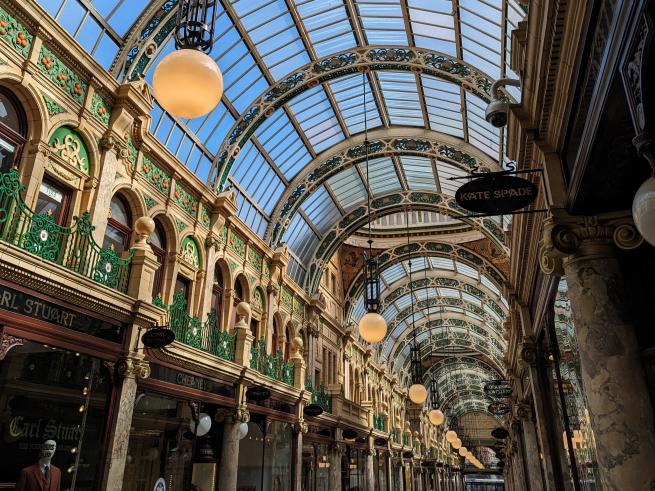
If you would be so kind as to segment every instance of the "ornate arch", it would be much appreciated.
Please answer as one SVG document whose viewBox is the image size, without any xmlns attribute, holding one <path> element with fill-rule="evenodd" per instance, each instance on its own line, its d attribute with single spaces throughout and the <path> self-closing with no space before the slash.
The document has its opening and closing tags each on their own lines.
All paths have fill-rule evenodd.
<svg viewBox="0 0 655 491">
<path fill-rule="evenodd" d="M 395 127 L 386 129 L 377 129 L 369 132 L 369 158 L 374 158 L 392 155 L 411 155 L 437 159 L 467 172 L 477 169 L 482 172 L 501 169 L 497 163 L 470 144 L 456 137 L 417 127 Z M 329 178 L 365 160 L 364 134 L 358 134 L 336 145 L 313 159 L 289 184 L 274 209 L 265 237 L 275 243 L 280 240 L 286 228 L 285 223 L 291 219 L 300 206 L 310 195 L 315 190 Z"/>
<path fill-rule="evenodd" d="M 453 197 L 438 193 L 423 191 L 405 191 L 389 193 L 376 197 L 371 202 L 371 217 L 374 219 L 408 209 L 430 211 L 457 218 L 477 229 L 507 254 L 507 248 L 504 243 L 505 235 L 503 231 L 493 220 L 486 218 L 466 218 L 467 212 L 458 205 Z M 310 294 L 316 292 L 320 284 L 322 272 L 333 254 L 348 236 L 366 224 L 369 219 L 365 202 L 340 219 L 323 237 L 317 248 L 308 269 L 309 273 L 306 285 Z"/>
</svg>

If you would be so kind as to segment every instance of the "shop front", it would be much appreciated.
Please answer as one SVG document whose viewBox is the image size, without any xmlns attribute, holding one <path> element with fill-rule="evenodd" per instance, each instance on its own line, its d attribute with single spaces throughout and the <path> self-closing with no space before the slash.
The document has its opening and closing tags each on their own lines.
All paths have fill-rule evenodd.
<svg viewBox="0 0 655 491">
<path fill-rule="evenodd" d="M 122 351 L 125 326 L 87 311 L 3 281 L 0 285 L 0 447 L 0 488 L 28 490 L 41 489 L 36 482 L 44 474 L 52 489 L 90 490 L 99 489 L 110 417 L 115 396 L 115 365 Z"/>
</svg>

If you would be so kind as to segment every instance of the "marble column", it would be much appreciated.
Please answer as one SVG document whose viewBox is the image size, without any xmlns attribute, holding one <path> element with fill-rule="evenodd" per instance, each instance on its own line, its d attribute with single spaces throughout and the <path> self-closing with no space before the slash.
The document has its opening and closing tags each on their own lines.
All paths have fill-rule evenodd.
<svg viewBox="0 0 655 491">
<path fill-rule="evenodd" d="M 600 490 L 632 490 L 655 489 L 655 438 L 652 410 L 643 367 L 640 361 L 637 340 L 624 297 L 625 293 L 620 265 L 616 257 L 616 246 L 626 249 L 637 246 L 640 238 L 627 220 L 605 220 L 601 216 L 558 222 L 550 221 L 546 227 L 545 245 L 552 259 L 554 250 L 563 256 L 564 273 L 567 280 L 579 351 L 581 373 L 596 446 L 601 481 Z"/>
<path fill-rule="evenodd" d="M 108 440 L 106 458 L 101 488 L 106 491 L 120 491 L 123 487 L 123 479 L 125 463 L 128 451 L 130 431 L 137 387 L 137 380 L 147 378 L 150 374 L 149 362 L 143 360 L 141 355 L 132 355 L 119 359 L 116 365 L 116 372 L 121 380 L 116 396 L 117 403 L 113 410 L 110 425 L 111 430 Z"/>
<path fill-rule="evenodd" d="M 302 491 L 302 462 L 303 434 L 308 432 L 308 426 L 301 416 L 303 404 L 298 404 L 298 409 L 296 413 L 299 419 L 294 425 L 293 432 L 294 437 L 292 460 L 292 473 L 293 491 Z"/>
<path fill-rule="evenodd" d="M 238 468 L 239 458 L 239 427 L 242 421 L 237 415 L 230 415 L 225 417 L 223 425 L 223 437 L 219 470 L 219 477 L 220 487 L 222 491 L 236 491 L 237 487 Z"/>
<path fill-rule="evenodd" d="M 341 460 L 344 449 L 343 443 L 339 442 L 335 442 L 330 446 L 329 457 L 329 465 L 330 463 L 328 478 L 328 487 L 330 491 L 341 491 L 342 487 L 341 476 Z"/>
<path fill-rule="evenodd" d="M 398 482 L 400 486 L 398 491 L 403 491 L 404 486 L 403 481 L 404 483 L 404 466 L 402 460 L 402 456 L 399 456 L 400 459 L 398 467 L 398 473 L 399 477 Z"/>
<path fill-rule="evenodd" d="M 526 474 L 525 478 L 528 491 L 544 491 L 540 452 L 537 440 L 536 429 L 529 404 L 518 404 L 516 411 L 521 421 L 522 448 L 520 448 L 525 467 Z"/>
<path fill-rule="evenodd" d="M 392 460 L 391 455 L 388 451 L 385 456 L 385 460 L 387 479 L 387 491 L 392 491 L 394 490 L 393 485 L 393 479 Z"/>
<path fill-rule="evenodd" d="M 365 473 L 366 491 L 375 491 L 376 479 L 376 475 L 374 465 L 374 459 L 375 449 L 370 447 L 365 450 Z"/>
</svg>

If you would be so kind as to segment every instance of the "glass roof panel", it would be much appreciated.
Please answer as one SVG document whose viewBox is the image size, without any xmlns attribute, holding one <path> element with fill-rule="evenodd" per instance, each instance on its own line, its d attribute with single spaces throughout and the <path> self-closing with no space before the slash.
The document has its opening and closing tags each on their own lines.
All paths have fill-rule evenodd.
<svg viewBox="0 0 655 491">
<path fill-rule="evenodd" d="M 389 307 L 385 309 L 381 315 L 382 315 L 387 323 L 391 322 L 396 315 L 397 315 L 398 311 L 394 305 L 390 305 Z M 363 302 L 363 296 L 362 298 L 361 296 L 362 300 Z"/>
<path fill-rule="evenodd" d="M 425 125 L 418 94 L 415 75 L 411 73 L 399 72 L 388 72 L 382 71 L 376 73 L 385 103 L 386 108 L 391 124 L 398 125 L 423 126 Z"/>
<path fill-rule="evenodd" d="M 437 191 L 437 185 L 432 167 L 432 163 L 430 159 L 422 157 L 410 156 L 401 156 L 399 159 L 401 163 L 407 180 L 408 186 L 412 189 L 422 189 L 426 190 Z"/>
<path fill-rule="evenodd" d="M 407 274 L 402 264 L 398 263 L 385 269 L 381 274 L 384 280 L 388 285 L 391 284 Z"/>
<path fill-rule="evenodd" d="M 310 58 L 301 39 L 292 17 L 288 10 L 284 0 L 233 0 L 231 3 L 238 15 L 250 38 L 254 44 L 266 67 L 277 81 L 278 80 L 301 66 L 309 63 Z"/>
<path fill-rule="evenodd" d="M 355 2 L 358 12 L 360 21 L 364 31 L 368 44 L 375 45 L 398 45 L 407 46 L 409 45 L 401 8 L 399 0 L 357 0 Z"/>
<path fill-rule="evenodd" d="M 430 261 L 432 265 L 432 267 L 437 268 L 450 270 L 454 270 L 454 265 L 452 260 L 450 259 L 443 258 L 437 257 L 430 257 Z"/>
<path fill-rule="evenodd" d="M 392 161 L 390 157 L 382 157 L 369 160 L 369 173 L 368 180 L 369 186 L 373 195 L 382 194 L 393 191 L 400 190 L 401 186 Z M 366 163 L 363 162 L 358 165 L 365 180 L 366 178 Z"/>
<path fill-rule="evenodd" d="M 452 14 L 453 7 L 452 0 L 408 0 L 409 12 L 414 39 L 416 46 L 430 49 L 444 53 L 452 56 L 456 56 L 456 48 L 454 24 L 454 20 Z"/>
<path fill-rule="evenodd" d="M 284 111 L 277 111 L 274 115 L 266 120 L 256 131 L 255 135 L 278 168 L 282 171 L 289 181 L 312 160 L 311 156 L 295 128 Z"/>
<path fill-rule="evenodd" d="M 308 138 L 316 153 L 320 152 L 346 138 L 342 131 L 333 109 L 321 85 L 316 87 L 305 92 L 300 96 L 289 102 L 289 106 L 305 134 Z"/>
<path fill-rule="evenodd" d="M 341 216 L 334 202 L 326 190 L 324 186 L 319 186 L 319 188 L 306 199 L 300 207 L 306 213 L 308 217 L 321 233 L 325 233 Z"/>
<path fill-rule="evenodd" d="M 366 191 L 361 179 L 355 167 L 351 167 L 343 171 L 328 179 L 328 183 L 343 208 L 347 211 L 359 203 L 366 199 Z"/>
<path fill-rule="evenodd" d="M 475 279 L 478 279 L 478 271 L 471 267 L 458 261 L 456 261 L 456 268 L 458 272 Z"/>
<path fill-rule="evenodd" d="M 295 214 L 292 219 L 285 237 L 289 248 L 299 259 L 305 265 L 311 257 L 318 244 L 319 239 L 299 213 Z"/>
<path fill-rule="evenodd" d="M 468 116 L 468 130 L 469 142 L 496 160 L 498 160 L 500 147 L 500 130 L 492 126 L 486 122 L 485 117 L 486 104 L 482 100 L 468 93 L 466 95 L 466 108 Z"/>
<path fill-rule="evenodd" d="M 459 0 L 460 27 L 462 39 L 463 57 L 464 61 L 471 63 L 483 72 L 495 79 L 500 78 L 501 74 L 502 32 L 502 6 L 499 1 L 495 6 L 486 0 Z"/>
<path fill-rule="evenodd" d="M 421 74 L 421 79 L 430 126 L 432 130 L 464 138 L 461 105 L 461 95 L 459 86 L 449 82 L 430 76 Z"/>
<path fill-rule="evenodd" d="M 453 177 L 459 177 L 468 175 L 468 172 L 464 171 L 461 169 L 452 165 L 442 162 L 438 162 L 437 169 L 441 191 L 446 194 L 453 196 L 455 195 L 457 189 L 467 181 L 465 180 L 448 180 Z"/>
<path fill-rule="evenodd" d="M 249 197 L 247 197 L 235 183 L 231 181 L 237 202 L 237 214 L 241 220 L 245 223 L 263 239 L 264 234 L 269 223 L 265 216 L 252 201 Z"/>
<path fill-rule="evenodd" d="M 340 2 L 321 2 L 313 0 L 294 0 L 295 5 L 302 20 L 313 48 L 319 58 L 337 52 L 357 46 L 344 4 Z"/>
<path fill-rule="evenodd" d="M 349 75 L 334 81 L 328 83 L 336 100 L 338 108 L 345 121 L 348 131 L 351 135 L 364 131 L 364 99 L 362 93 L 362 75 Z M 367 125 L 369 130 L 382 125 L 378 109 L 375 103 L 368 78 L 365 86 L 366 96 L 366 110 Z"/>
</svg>

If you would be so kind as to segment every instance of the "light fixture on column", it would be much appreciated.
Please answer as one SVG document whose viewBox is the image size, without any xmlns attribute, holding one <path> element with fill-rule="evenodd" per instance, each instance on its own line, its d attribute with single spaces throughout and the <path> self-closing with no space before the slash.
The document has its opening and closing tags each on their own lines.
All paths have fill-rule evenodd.
<svg viewBox="0 0 655 491">
<path fill-rule="evenodd" d="M 366 171 L 367 197 L 368 227 L 368 253 L 364 255 L 365 267 L 364 265 L 365 275 L 365 303 L 367 312 L 361 319 L 359 323 L 359 334 L 365 341 L 372 344 L 382 341 L 386 335 L 387 331 L 387 325 L 385 319 L 378 313 L 379 305 L 380 291 L 378 262 L 377 257 L 373 257 L 372 248 L 373 241 L 371 231 L 371 195 L 369 179 L 369 146 L 367 120 L 366 87 L 366 72 L 362 72 L 362 79 L 363 98 L 364 118 L 364 140 Z"/>
<path fill-rule="evenodd" d="M 176 49 L 164 57 L 159 63 L 153 75 L 153 89 L 155 97 L 161 106 L 173 116 L 181 118 L 195 118 L 208 113 L 217 105 L 223 95 L 223 77 L 216 63 L 208 54 L 211 50 L 213 42 L 216 0 L 180 0 L 177 16 L 174 36 Z"/>
</svg>

